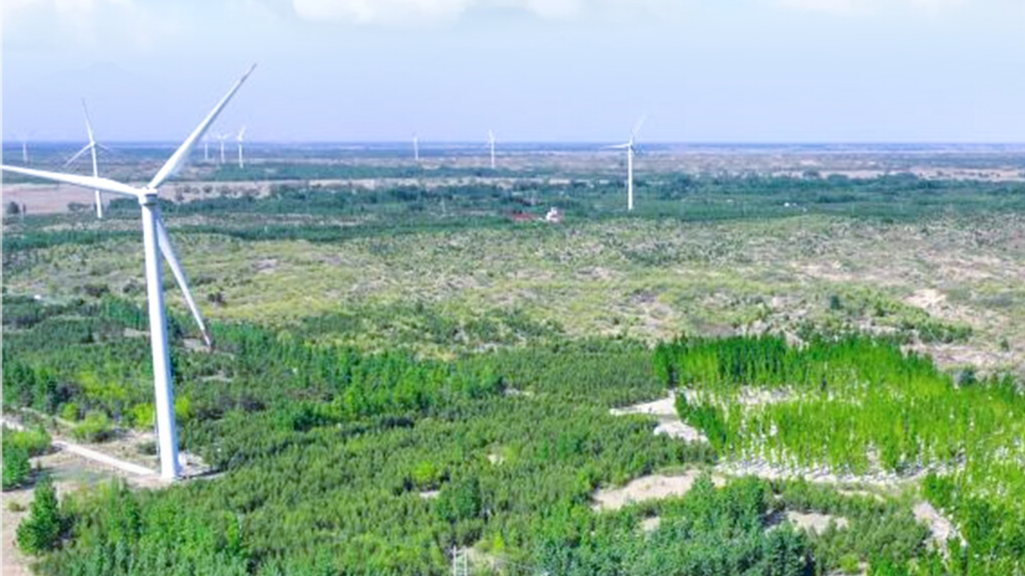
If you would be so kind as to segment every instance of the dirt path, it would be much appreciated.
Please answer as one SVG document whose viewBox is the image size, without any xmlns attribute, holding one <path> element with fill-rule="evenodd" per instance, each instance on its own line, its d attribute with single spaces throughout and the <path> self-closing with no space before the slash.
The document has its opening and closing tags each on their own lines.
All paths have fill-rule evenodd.
<svg viewBox="0 0 1025 576">
<path fill-rule="evenodd" d="M 159 478 L 159 474 L 155 471 L 140 465 L 113 457 L 81 445 L 53 437 L 51 443 L 54 448 L 76 455 L 80 457 L 126 473 L 148 479 L 153 478 Z M 23 426 L 19 423 L 4 418 L 1 420 L 4 426 L 16 430 L 24 430 Z"/>
</svg>

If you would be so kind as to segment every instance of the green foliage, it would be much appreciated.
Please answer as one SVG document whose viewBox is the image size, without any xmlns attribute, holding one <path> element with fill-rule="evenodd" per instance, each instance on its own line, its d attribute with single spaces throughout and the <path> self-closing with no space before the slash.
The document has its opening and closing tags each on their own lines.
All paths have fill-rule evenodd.
<svg viewBox="0 0 1025 576">
<path fill-rule="evenodd" d="M 35 485 L 33 502 L 30 507 L 30 514 L 18 526 L 16 532 L 16 541 L 19 547 L 26 553 L 38 555 L 55 549 L 60 545 L 62 534 L 64 530 L 64 519 L 61 513 L 55 489 L 49 476 L 44 474 Z"/>
<path fill-rule="evenodd" d="M 24 485 L 28 479 L 31 473 L 31 467 L 28 453 L 24 448 L 9 446 L 4 443 L 2 458 L 2 489 L 5 491 L 20 487 Z"/>
<path fill-rule="evenodd" d="M 596 516 L 574 514 L 569 510 L 552 510 L 550 514 L 559 521 L 536 523 L 540 539 L 532 561 L 539 571 L 578 576 L 598 574 L 653 576 L 669 574 L 759 575 L 764 576 L 810 576 L 815 570 L 807 537 L 786 524 L 766 530 L 765 518 L 769 511 L 769 488 L 764 482 L 749 479 L 732 482 L 722 489 L 716 489 L 708 476 L 700 478 L 686 497 L 661 502 L 656 506 L 660 522 L 654 533 L 647 535 L 636 528 L 639 518 L 633 509 L 612 515 Z"/>
<path fill-rule="evenodd" d="M 965 562 L 971 574 L 996 574 L 1020 572 L 1025 557 L 1025 505 L 1013 495 L 1025 490 L 1023 424 L 1015 415 L 1025 412 L 1025 396 L 1013 378 L 993 376 L 980 381 L 973 371 L 963 371 L 956 384 L 950 375 L 940 372 L 929 359 L 905 352 L 891 342 L 865 337 L 850 337 L 837 340 L 817 339 L 800 348 L 788 346 L 782 338 L 768 337 L 741 337 L 722 340 L 684 339 L 661 345 L 654 358 L 666 386 L 676 382 L 690 390 L 690 400 L 677 402 L 681 417 L 703 431 L 721 457 L 744 461 L 756 460 L 796 469 L 826 466 L 839 476 L 883 471 L 905 475 L 925 470 L 944 470 L 948 474 L 930 476 L 924 484 L 926 496 L 938 506 L 951 511 L 968 545 Z M 904 574 L 908 566 L 882 551 L 901 539 L 896 538 L 874 550 L 860 550 L 877 574 Z M 742 398 L 767 391 L 770 400 L 743 407 Z M 877 527 L 874 535 L 890 533 Z"/>
<path fill-rule="evenodd" d="M 33 428 L 23 431 L 12 430 L 4 427 L 3 432 L 2 451 L 3 455 L 2 486 L 4 491 L 25 486 L 31 475 L 30 457 L 38 456 L 47 452 L 50 447 L 50 436 L 41 428 Z"/>
<path fill-rule="evenodd" d="M 77 424 L 72 431 L 73 435 L 76 439 L 88 442 L 102 442 L 110 438 L 113 433 L 112 425 L 109 418 L 105 412 L 93 410 L 87 413 L 80 423 Z"/>
<path fill-rule="evenodd" d="M 9 448 L 20 449 L 24 451 L 31 457 L 39 456 L 49 452 L 51 441 L 50 435 L 41 427 L 30 427 L 23 430 L 14 430 L 4 427 L 3 432 L 3 446 L 5 451 Z"/>
<path fill-rule="evenodd" d="M 843 574 L 852 576 L 858 574 L 860 574 L 861 570 L 860 562 L 858 556 L 854 554 L 847 554 L 842 556 L 839 563 L 839 569 Z"/>
</svg>

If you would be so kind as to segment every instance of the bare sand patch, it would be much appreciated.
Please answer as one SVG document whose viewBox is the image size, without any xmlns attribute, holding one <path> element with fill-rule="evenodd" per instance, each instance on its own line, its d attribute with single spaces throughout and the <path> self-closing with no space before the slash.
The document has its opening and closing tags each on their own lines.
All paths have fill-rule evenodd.
<svg viewBox="0 0 1025 576">
<path fill-rule="evenodd" d="M 838 529 L 843 529 L 849 527 L 849 521 L 843 517 L 838 517 L 817 513 L 804 513 L 788 511 L 785 516 L 787 520 L 798 528 L 816 534 L 820 534 L 826 531 L 831 523 L 835 525 Z"/>
<path fill-rule="evenodd" d="M 946 300 L 946 296 L 937 290 L 930 288 L 916 290 L 913 295 L 909 297 L 905 300 L 908 304 L 925 310 L 931 313 L 936 311 Z"/>
<path fill-rule="evenodd" d="M 661 519 L 657 516 L 649 518 L 646 518 L 642 521 L 640 526 L 642 531 L 646 533 L 651 533 L 657 530 L 660 525 Z"/>
<path fill-rule="evenodd" d="M 629 505 L 645 501 L 662 499 L 686 495 L 690 491 L 697 479 L 701 476 L 701 472 L 693 470 L 681 475 L 655 475 L 642 477 L 634 480 L 620 488 L 598 490 L 594 495 L 594 503 L 592 508 L 597 511 L 614 511 Z M 713 479 L 717 486 L 721 486 L 726 483 L 720 479 Z"/>
<path fill-rule="evenodd" d="M 913 514 L 918 521 L 925 523 L 929 526 L 931 533 L 930 542 L 941 549 L 945 549 L 948 539 L 953 536 L 960 538 L 959 534 L 951 521 L 946 518 L 934 507 L 930 503 L 922 501 L 916 504 L 913 508 Z"/>
<path fill-rule="evenodd" d="M 637 415 L 645 415 L 654 417 L 660 422 L 653 432 L 657 435 L 665 434 L 672 438 L 681 439 L 688 442 L 707 441 L 706 437 L 697 429 L 686 424 L 680 419 L 675 406 L 675 393 L 671 392 L 667 398 L 651 402 L 610 410 L 610 414 L 614 416 Z"/>
</svg>

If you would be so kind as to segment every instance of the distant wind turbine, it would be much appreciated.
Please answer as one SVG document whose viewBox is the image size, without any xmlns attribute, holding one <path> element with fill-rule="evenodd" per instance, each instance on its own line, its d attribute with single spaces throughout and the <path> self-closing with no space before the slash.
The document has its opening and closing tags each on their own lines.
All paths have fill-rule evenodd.
<svg viewBox="0 0 1025 576">
<path fill-rule="evenodd" d="M 415 132 L 413 135 L 413 144 L 415 161 L 419 162 L 420 160 L 418 135 Z"/>
<path fill-rule="evenodd" d="M 489 130 L 490 161 L 492 171 L 496 168 L 495 150 L 495 146 L 496 140 L 493 131 Z"/>
<path fill-rule="evenodd" d="M 221 133 L 216 136 L 220 143 L 220 164 L 226 164 L 225 145 L 225 141 L 229 134 L 225 133 Z"/>
<path fill-rule="evenodd" d="M 171 481 L 179 476 L 178 452 L 167 328 L 160 254 L 159 249 L 167 261 L 207 345 L 211 345 L 208 332 L 188 288 L 187 280 L 175 254 L 165 227 L 160 216 L 158 194 L 159 187 L 181 169 L 188 160 L 197 143 L 254 69 L 253 64 L 167 161 L 145 187 L 139 188 L 105 178 L 58 173 L 3 165 L 2 170 L 134 198 L 139 202 L 141 208 L 148 305 L 154 380 L 159 452 L 162 477 Z"/>
<path fill-rule="evenodd" d="M 27 142 L 23 137 L 22 139 L 22 159 L 24 165 L 28 165 L 29 161 L 28 153 Z"/>
<path fill-rule="evenodd" d="M 628 198 L 628 211 L 632 211 L 634 206 L 633 162 L 636 151 L 635 142 L 637 134 L 640 130 L 647 118 L 643 114 L 636 124 L 627 143 L 608 147 L 610 149 L 626 149 L 628 158 L 628 176 L 627 180 Z"/>
<path fill-rule="evenodd" d="M 66 168 L 72 164 L 86 152 L 90 152 L 94 177 L 99 177 L 97 157 L 97 149 L 110 150 L 95 141 L 87 106 L 83 98 L 82 104 L 88 139 L 88 143 L 68 160 L 64 167 Z M 97 188 L 94 192 L 95 207 L 97 218 L 103 219 L 103 207 L 102 192 Z"/>
<path fill-rule="evenodd" d="M 243 126 L 237 136 L 238 152 L 238 160 L 239 170 L 244 169 L 243 146 L 243 138 L 246 131 L 246 126 Z"/>
</svg>

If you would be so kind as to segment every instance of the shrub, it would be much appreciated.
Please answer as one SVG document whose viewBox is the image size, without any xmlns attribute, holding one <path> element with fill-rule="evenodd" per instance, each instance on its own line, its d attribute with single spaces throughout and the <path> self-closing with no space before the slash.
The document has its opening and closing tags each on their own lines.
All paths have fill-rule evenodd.
<svg viewBox="0 0 1025 576">
<path fill-rule="evenodd" d="M 43 475 L 35 488 L 33 501 L 30 508 L 30 515 L 18 525 L 16 532 L 16 541 L 18 545 L 24 552 L 37 555 L 57 548 L 60 543 L 62 528 L 62 519 L 55 490 L 52 481 L 48 475 Z"/>
<path fill-rule="evenodd" d="M 31 468 L 29 460 L 28 452 L 22 448 L 10 446 L 4 446 L 2 457 L 2 489 L 5 491 L 23 486 L 27 480 L 31 472 Z"/>
<path fill-rule="evenodd" d="M 839 569 L 843 574 L 850 575 L 861 574 L 861 569 L 860 562 L 857 556 L 853 554 L 846 554 L 839 559 Z"/>
<path fill-rule="evenodd" d="M 73 433 L 74 437 L 79 440 L 91 442 L 102 442 L 110 438 L 112 434 L 111 424 L 108 415 L 101 411 L 91 411 L 86 414 L 84 419 L 74 428 Z"/>
</svg>

